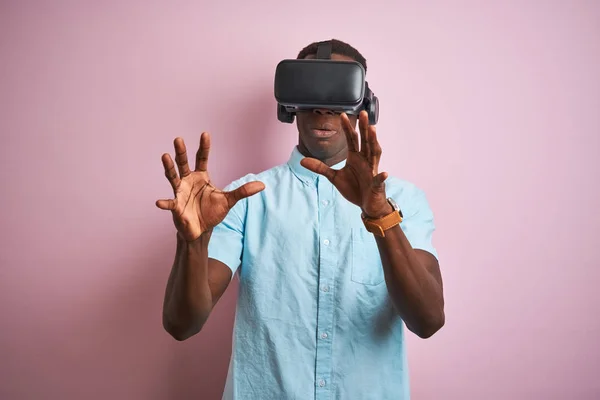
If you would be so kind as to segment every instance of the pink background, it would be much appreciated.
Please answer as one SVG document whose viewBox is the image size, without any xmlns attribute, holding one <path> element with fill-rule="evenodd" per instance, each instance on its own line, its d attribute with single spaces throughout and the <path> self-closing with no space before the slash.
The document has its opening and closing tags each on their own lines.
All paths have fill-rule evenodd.
<svg viewBox="0 0 600 400">
<path fill-rule="evenodd" d="M 3 1 L 0 5 L 1 250 L 0 255 L 0 399 L 219 399 L 229 358 L 236 284 L 229 289 L 201 334 L 181 344 L 170 338 L 161 327 L 162 296 L 174 254 L 175 232 L 169 214 L 154 207 L 155 199 L 172 195 L 160 162 L 161 153 L 172 150 L 173 137 L 182 136 L 194 151 L 203 129 L 213 133 L 212 177 L 220 187 L 248 172 L 258 172 L 286 161 L 296 140 L 295 127 L 277 122 L 272 89 L 274 69 L 279 60 L 294 56 L 308 42 L 335 37 L 355 45 L 368 59 L 370 84 L 381 101 L 380 137 L 384 151 L 382 165 L 390 173 L 414 181 L 426 191 L 437 218 L 435 243 L 440 252 L 447 302 L 447 325 L 426 342 L 410 335 L 409 357 L 413 399 L 597 399 L 600 395 L 599 240 L 600 210 L 600 3 L 595 1 L 491 2 L 344 1 L 335 6 L 310 0 L 296 4 L 280 1 L 146 2 Z"/>
</svg>

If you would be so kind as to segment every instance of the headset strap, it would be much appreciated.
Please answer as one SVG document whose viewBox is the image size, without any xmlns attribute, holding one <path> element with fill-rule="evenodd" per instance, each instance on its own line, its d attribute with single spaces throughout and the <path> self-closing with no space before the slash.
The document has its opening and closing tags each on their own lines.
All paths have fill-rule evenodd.
<svg viewBox="0 0 600 400">
<path fill-rule="evenodd" d="M 319 43 L 317 50 L 316 58 L 319 59 L 331 59 L 332 49 L 332 45 L 331 41 L 325 41 L 327 42 L 323 42 Z"/>
</svg>

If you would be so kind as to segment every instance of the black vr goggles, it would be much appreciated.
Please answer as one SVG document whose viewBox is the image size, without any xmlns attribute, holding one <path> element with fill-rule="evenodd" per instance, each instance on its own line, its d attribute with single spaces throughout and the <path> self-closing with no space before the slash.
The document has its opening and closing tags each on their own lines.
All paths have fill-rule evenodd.
<svg viewBox="0 0 600 400">
<path fill-rule="evenodd" d="M 379 109 L 378 99 L 373 93 L 365 80 L 366 72 L 362 65 L 355 61 L 337 61 L 331 60 L 332 47 L 330 42 L 321 42 L 318 47 L 316 59 L 295 59 L 283 60 L 278 64 L 276 69 L 274 91 L 277 103 L 277 114 L 279 121 L 286 123 L 293 123 L 297 111 L 307 111 L 317 109 L 326 109 L 337 113 L 358 114 L 363 110 L 367 111 L 370 125 L 375 125 L 378 119 Z"/>
</svg>

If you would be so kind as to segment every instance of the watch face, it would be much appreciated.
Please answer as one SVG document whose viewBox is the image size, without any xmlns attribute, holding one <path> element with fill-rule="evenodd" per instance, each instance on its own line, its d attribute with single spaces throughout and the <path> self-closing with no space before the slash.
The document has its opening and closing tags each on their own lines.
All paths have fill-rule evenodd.
<svg viewBox="0 0 600 400">
<path fill-rule="evenodd" d="M 396 202 L 395 202 L 391 197 L 387 199 L 390 204 L 393 208 L 394 210 L 398 211 L 401 217 L 403 217 L 402 211 L 400 209 Z"/>
</svg>

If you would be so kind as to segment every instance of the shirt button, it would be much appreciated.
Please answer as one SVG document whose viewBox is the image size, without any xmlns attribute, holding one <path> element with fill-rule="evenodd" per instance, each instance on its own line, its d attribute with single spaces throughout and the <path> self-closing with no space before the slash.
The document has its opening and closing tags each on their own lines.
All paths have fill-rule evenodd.
<svg viewBox="0 0 600 400">
<path fill-rule="evenodd" d="M 323 200 L 322 203 L 325 207 L 326 206 L 329 204 L 329 201 L 327 200 Z"/>
<path fill-rule="evenodd" d="M 322 387 L 324 387 L 326 383 L 324 380 L 320 380 L 319 382 L 319 386 Z"/>
<path fill-rule="evenodd" d="M 325 285 L 323 285 L 321 290 L 324 292 L 328 292 L 329 290 L 329 286 Z"/>
<path fill-rule="evenodd" d="M 328 246 L 330 243 L 331 242 L 327 239 L 326 238 L 323 242 L 325 246 Z"/>
<path fill-rule="evenodd" d="M 321 334 L 321 338 L 324 339 L 326 339 L 328 336 L 328 334 L 324 332 L 324 333 Z"/>
</svg>

